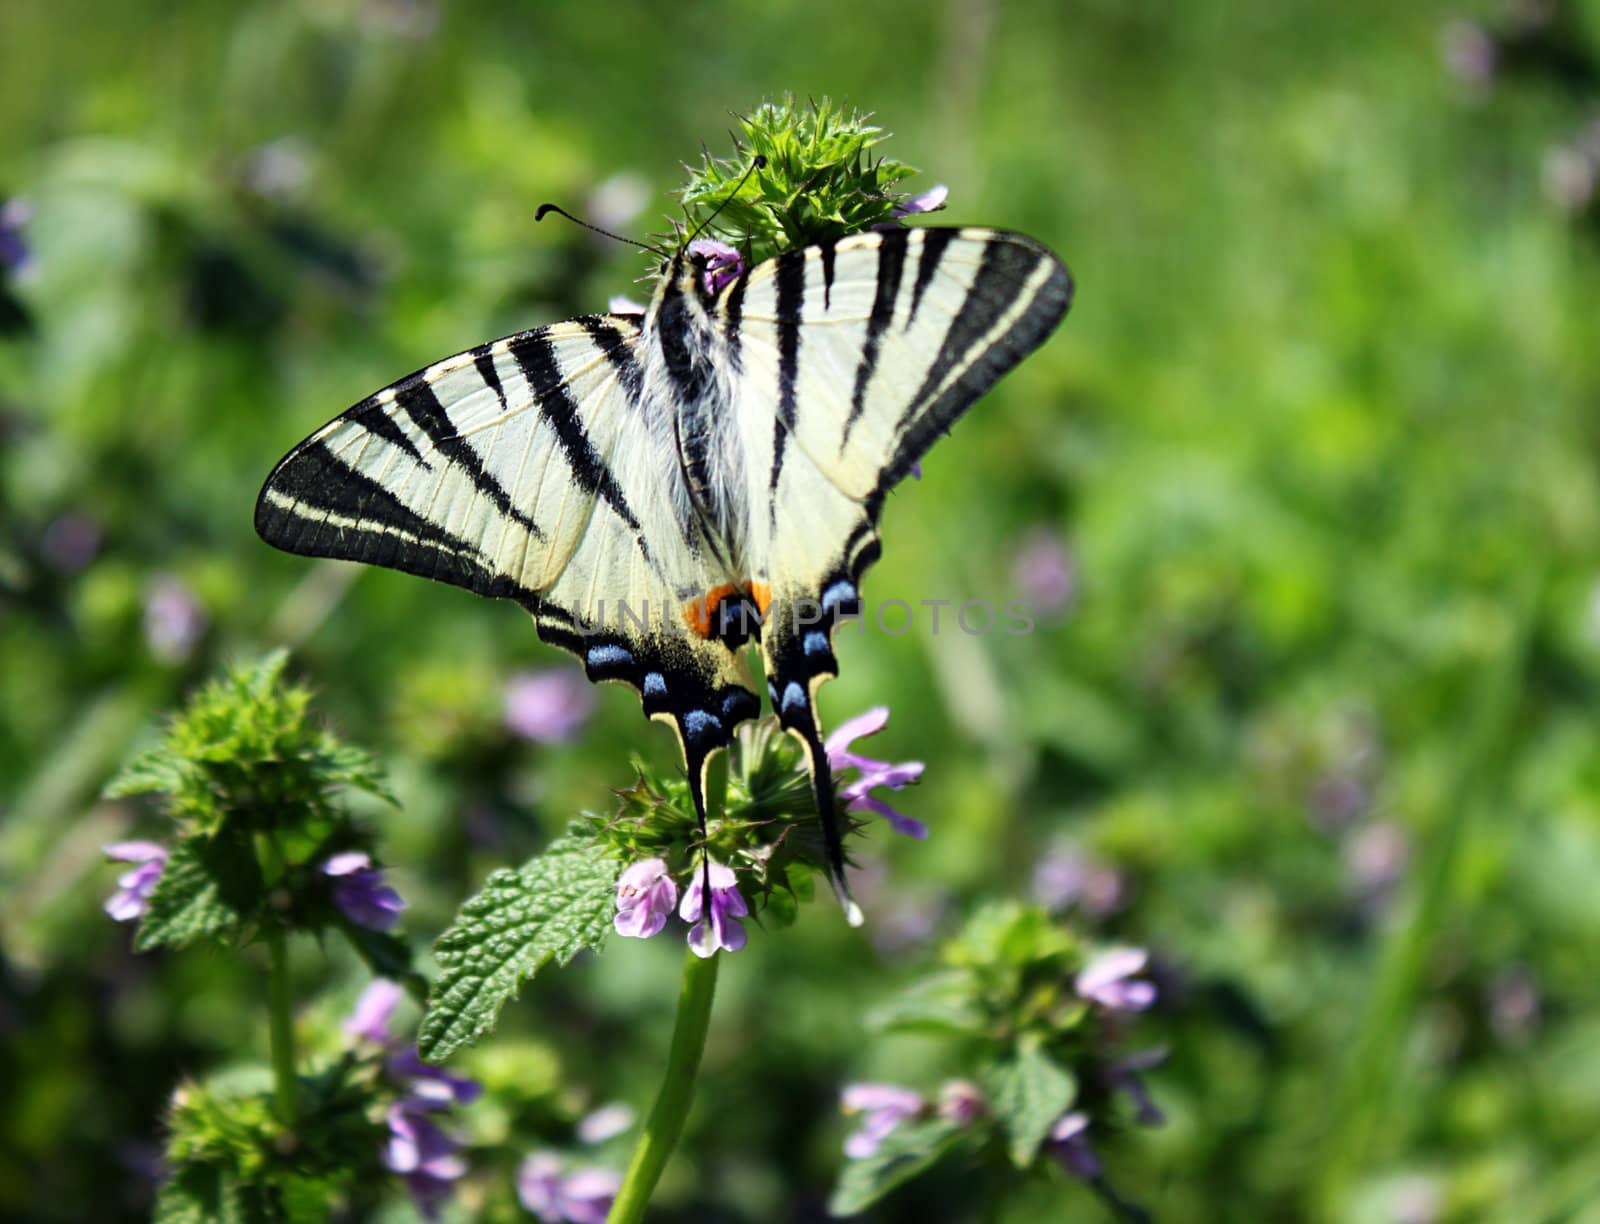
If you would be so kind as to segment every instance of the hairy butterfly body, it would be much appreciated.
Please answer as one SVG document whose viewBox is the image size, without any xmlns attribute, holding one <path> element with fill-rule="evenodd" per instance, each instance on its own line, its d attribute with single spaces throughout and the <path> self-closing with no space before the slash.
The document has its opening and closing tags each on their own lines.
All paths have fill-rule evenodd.
<svg viewBox="0 0 1600 1224">
<path fill-rule="evenodd" d="M 702 257 L 682 248 L 668 260 L 645 316 L 597 315 L 519 333 L 448 358 L 370 396 L 298 445 L 269 476 L 256 505 L 255 526 L 265 541 L 291 552 L 385 565 L 523 604 L 544 639 L 579 656 L 591 680 L 622 680 L 639 692 L 645 713 L 678 731 L 702 824 L 705 763 L 759 707 L 742 647 L 759 643 L 769 697 L 783 726 L 805 744 L 833 883 L 854 923 L 861 917 L 849 898 L 830 775 L 814 701 L 819 683 L 838 672 L 831 641 L 836 621 L 859 610 L 861 576 L 880 553 L 876 526 L 885 495 L 978 397 L 1048 336 L 1069 308 L 1073 284 L 1058 258 L 1030 238 L 993 230 L 925 228 L 871 231 L 782 254 L 713 288 Z"/>
</svg>

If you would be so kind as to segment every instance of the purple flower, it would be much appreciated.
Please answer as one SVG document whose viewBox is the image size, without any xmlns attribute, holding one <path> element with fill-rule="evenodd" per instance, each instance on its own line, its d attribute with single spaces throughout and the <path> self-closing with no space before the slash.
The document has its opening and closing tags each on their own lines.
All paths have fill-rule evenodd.
<svg viewBox="0 0 1600 1224">
<path fill-rule="evenodd" d="M 897 218 L 914 214 L 927 213 L 939 210 L 944 207 L 949 190 L 945 184 L 938 184 L 927 191 L 899 202 L 892 207 L 890 215 Z"/>
<path fill-rule="evenodd" d="M 617 889 L 617 913 L 614 919 L 615 928 L 620 935 L 636 938 L 650 938 L 661 931 L 678 900 L 677 886 L 668 874 L 666 862 L 658 857 L 637 862 L 626 869 L 619 878 Z"/>
<path fill-rule="evenodd" d="M 704 258 L 704 267 L 702 273 L 704 288 L 708 294 L 715 295 L 738 278 L 745 268 L 742 255 L 734 248 L 725 243 L 712 239 L 700 238 L 689 242 L 688 249 L 690 253 Z"/>
<path fill-rule="evenodd" d="M 1119 948 L 1104 953 L 1092 961 L 1076 977 L 1075 988 L 1080 997 L 1100 1005 L 1110 1011 L 1141 1011 L 1151 1006 L 1156 996 L 1155 985 L 1145 981 L 1133 980 L 1135 975 L 1143 971 L 1148 963 L 1148 952 L 1137 948 Z"/>
<path fill-rule="evenodd" d="M 1379 822 L 1365 825 L 1346 842 L 1344 851 L 1345 867 L 1349 881 L 1362 906 L 1370 912 L 1382 911 L 1408 872 L 1411 854 L 1410 842 L 1404 827 L 1392 822 Z"/>
<path fill-rule="evenodd" d="M 343 1024 L 344 1032 L 353 1038 L 383 1045 L 392 1040 L 388 1025 L 397 1006 L 404 997 L 404 991 L 398 984 L 388 979 L 378 978 L 369 983 L 358 1000 L 353 1011 Z"/>
<path fill-rule="evenodd" d="M 138 865 L 118 877 L 119 890 L 104 903 L 104 910 L 115 920 L 121 922 L 137 919 L 145 913 L 149 897 L 159 881 L 169 853 L 165 847 L 157 843 L 145 841 L 126 841 L 103 846 L 103 853 L 112 860 L 133 863 Z"/>
<path fill-rule="evenodd" d="M 699 957 L 708 958 L 719 949 L 734 952 L 744 948 L 746 941 L 746 933 L 737 918 L 748 914 L 747 906 L 738 888 L 735 873 L 727 866 L 713 862 L 709 865 L 711 893 L 709 926 L 703 919 L 704 903 L 705 868 L 697 868 L 683 898 L 678 914 L 686 921 L 693 923 L 688 935 L 689 948 Z"/>
<path fill-rule="evenodd" d="M 31 209 L 25 200 L 14 198 L 0 204 L 0 268 L 13 273 L 20 271 L 29 262 L 31 255 L 21 233 L 31 217 Z"/>
<path fill-rule="evenodd" d="M 1495 976 L 1489 985 L 1486 1000 L 1490 1027 L 1501 1040 L 1510 1045 L 1524 1046 L 1532 1037 L 1541 1019 L 1541 1000 L 1537 981 L 1531 969 L 1526 964 L 1513 964 Z"/>
<path fill-rule="evenodd" d="M 421 1214 L 428 1220 L 436 1219 L 440 1208 L 451 1192 L 453 1183 L 466 1173 L 466 1164 L 457 1152 L 461 1144 L 447 1134 L 422 1111 L 404 1101 L 390 1106 L 387 1117 L 390 1135 L 382 1156 L 384 1167 L 402 1176 Z"/>
<path fill-rule="evenodd" d="M 481 1095 L 482 1087 L 476 1080 L 453 1075 L 444 1069 L 424 1062 L 414 1047 L 407 1047 L 391 1056 L 386 1067 L 390 1075 L 404 1084 L 406 1091 L 405 1103 L 423 1110 L 442 1110 L 457 1104 L 470 1104 Z"/>
<path fill-rule="evenodd" d="M 1033 528 L 1024 535 L 1014 556 L 1012 571 L 1013 583 L 1030 608 L 1042 616 L 1053 616 L 1065 610 L 1076 595 L 1078 582 L 1076 564 L 1064 541 L 1054 530 L 1043 526 Z"/>
<path fill-rule="evenodd" d="M 596 1167 L 581 1168 L 563 1175 L 561 1158 L 550 1152 L 537 1152 L 527 1157 L 519 1168 L 517 1176 L 517 1193 L 522 1206 L 548 1224 L 603 1224 L 622 1182 L 621 1176 L 612 1170 Z"/>
<path fill-rule="evenodd" d="M 860 1128 L 846 1138 L 843 1150 L 848 1158 L 863 1159 L 874 1155 L 882 1142 L 901 1122 L 922 1112 L 925 1106 L 923 1098 L 913 1091 L 888 1084 L 866 1082 L 847 1085 L 841 1093 L 841 1109 L 847 1114 L 863 1113 Z"/>
<path fill-rule="evenodd" d="M 1052 912 L 1062 912 L 1076 903 L 1090 916 L 1101 917 L 1116 913 L 1127 904 L 1129 890 L 1127 882 L 1121 873 L 1099 861 L 1072 844 L 1064 842 L 1053 847 L 1038 861 L 1032 874 L 1031 889 L 1034 898 Z"/>
<path fill-rule="evenodd" d="M 646 306 L 625 295 L 614 295 L 608 301 L 607 309 L 609 313 L 624 315 L 643 315 L 648 311 Z"/>
<path fill-rule="evenodd" d="M 940 1117 L 961 1126 L 969 1125 L 982 1115 L 987 1105 L 978 1085 L 967 1079 L 949 1079 L 941 1085 L 938 1112 Z"/>
<path fill-rule="evenodd" d="M 1460 18 L 1447 22 L 1440 35 L 1440 53 L 1448 70 L 1461 82 L 1478 92 L 1486 92 L 1493 84 L 1500 65 L 1500 48 L 1494 38 L 1481 24 Z"/>
<path fill-rule="evenodd" d="M 370 857 L 362 852 L 344 852 L 331 857 L 323 864 L 322 873 L 336 879 L 332 899 L 351 922 L 372 930 L 387 931 L 396 925 L 400 913 L 408 905 L 394 889 L 384 883 L 382 870 L 372 867 Z"/>
<path fill-rule="evenodd" d="M 598 1166 L 577 1169 L 563 1180 L 560 1190 L 560 1205 L 565 1219 L 572 1224 L 603 1224 L 622 1183 L 621 1174 Z"/>
<path fill-rule="evenodd" d="M 1155 1047 L 1132 1054 L 1107 1068 L 1107 1077 L 1113 1089 L 1122 1091 L 1134 1104 L 1136 1122 L 1146 1126 L 1159 1126 L 1165 1122 L 1165 1117 L 1148 1092 L 1140 1073 L 1158 1065 L 1166 1059 L 1168 1052 L 1165 1047 Z"/>
<path fill-rule="evenodd" d="M 208 619 L 205 610 L 189 587 L 172 575 L 161 575 L 154 580 L 146 597 L 144 611 L 144 627 L 147 646 L 158 661 L 175 666 L 187 660 L 207 628 Z"/>
<path fill-rule="evenodd" d="M 563 1217 L 560 1206 L 560 1193 L 562 1178 L 562 1161 L 552 1152 L 536 1152 L 526 1157 L 519 1167 L 516 1178 L 518 1198 L 526 1210 L 550 1224 L 559 1224 Z"/>
<path fill-rule="evenodd" d="M 1075 1110 L 1064 1114 L 1051 1128 L 1047 1149 L 1072 1174 L 1086 1181 L 1093 1181 L 1101 1176 L 1102 1166 L 1088 1139 L 1089 1118 L 1085 1112 Z"/>
<path fill-rule="evenodd" d="M 509 681 L 505 690 L 503 709 L 504 722 L 509 730 L 524 738 L 541 743 L 557 743 L 571 740 L 592 713 L 595 701 L 593 688 L 579 672 L 570 667 L 521 672 Z"/>
<path fill-rule="evenodd" d="M 924 763 L 914 761 L 894 764 L 861 755 L 851 750 L 853 741 L 876 734 L 886 726 L 889 718 L 888 708 L 880 706 L 871 709 L 844 723 L 828 736 L 825 745 L 829 766 L 836 774 L 848 769 L 860 771 L 858 778 L 839 789 L 839 795 L 848 802 L 850 811 L 871 811 L 883 816 L 897 832 L 919 839 L 927 838 L 926 824 L 902 814 L 868 792 L 877 787 L 900 790 L 917 781 L 924 771 Z"/>
<path fill-rule="evenodd" d="M 54 519 L 46 528 L 41 538 L 40 549 L 44 558 L 58 573 L 69 574 L 81 572 L 92 562 L 99 548 L 101 533 L 100 524 L 89 515 L 78 512 L 67 512 Z"/>
<path fill-rule="evenodd" d="M 632 1127 L 635 1121 L 635 1111 L 624 1102 L 613 1102 L 596 1109 L 585 1116 L 578 1123 L 576 1129 L 577 1138 L 584 1144 L 592 1145 L 602 1143 L 623 1133 Z"/>
</svg>

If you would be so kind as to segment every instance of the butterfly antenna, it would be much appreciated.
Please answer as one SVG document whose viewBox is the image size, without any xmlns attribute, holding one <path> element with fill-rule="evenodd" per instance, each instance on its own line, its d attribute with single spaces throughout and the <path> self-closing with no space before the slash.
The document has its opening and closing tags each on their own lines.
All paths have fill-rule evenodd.
<svg viewBox="0 0 1600 1224">
<path fill-rule="evenodd" d="M 745 183 L 756 170 L 766 168 L 767 157 L 758 154 L 732 189 L 717 206 L 710 215 L 695 228 L 686 241 L 692 241 L 711 224 L 720 213 L 739 193 Z"/>
<path fill-rule="evenodd" d="M 577 218 L 554 203 L 547 202 L 540 205 L 535 214 L 535 222 L 542 221 L 546 215 L 553 212 L 581 227 L 606 237 L 629 244 L 666 258 L 666 253 L 661 248 L 614 233 Z"/>
</svg>

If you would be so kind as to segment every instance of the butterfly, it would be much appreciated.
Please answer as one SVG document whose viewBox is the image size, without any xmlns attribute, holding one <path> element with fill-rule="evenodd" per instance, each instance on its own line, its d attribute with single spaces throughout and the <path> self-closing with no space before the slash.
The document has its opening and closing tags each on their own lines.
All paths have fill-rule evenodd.
<svg viewBox="0 0 1600 1224">
<path fill-rule="evenodd" d="M 877 527 L 885 496 L 991 384 L 1049 337 L 1070 306 L 1074 286 L 1063 263 L 1041 243 L 1019 234 L 979 228 L 897 227 L 863 232 L 789 251 L 730 278 L 708 276 L 707 255 L 685 243 L 666 258 L 644 316 L 600 313 L 510 335 L 437 362 L 369 396 L 296 446 L 268 477 L 255 507 L 255 529 L 266 542 L 289 552 L 386 566 L 522 604 L 543 639 L 578 656 L 592 681 L 622 681 L 638 691 L 645 714 L 676 729 L 703 832 L 707 762 L 761 706 L 743 657 L 747 643 L 759 645 L 769 698 L 782 727 L 802 743 L 824 837 L 828 874 L 853 926 L 862 920 L 848 887 L 830 770 L 816 707 L 818 685 L 838 672 L 831 636 L 839 621 L 861 613 L 860 579 L 881 552 Z"/>
</svg>

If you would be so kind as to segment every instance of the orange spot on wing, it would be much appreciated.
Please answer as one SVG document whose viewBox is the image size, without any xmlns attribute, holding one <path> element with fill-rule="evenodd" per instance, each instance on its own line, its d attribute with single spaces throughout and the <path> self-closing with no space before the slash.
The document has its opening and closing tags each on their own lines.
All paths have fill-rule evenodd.
<svg viewBox="0 0 1600 1224">
<path fill-rule="evenodd" d="M 683 612 L 684 618 L 692 632 L 703 639 L 710 640 L 713 617 L 722 600 L 739 589 L 732 584 L 721 584 L 707 592 L 704 596 L 691 601 L 685 605 Z"/>
</svg>

